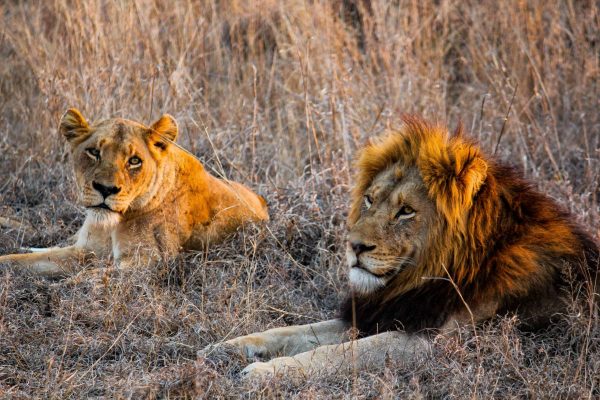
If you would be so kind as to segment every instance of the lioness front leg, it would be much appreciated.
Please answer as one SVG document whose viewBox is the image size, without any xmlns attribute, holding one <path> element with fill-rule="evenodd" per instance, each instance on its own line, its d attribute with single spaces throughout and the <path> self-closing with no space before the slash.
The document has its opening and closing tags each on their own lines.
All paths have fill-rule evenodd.
<svg viewBox="0 0 600 400">
<path fill-rule="evenodd" d="M 275 328 L 265 331 L 235 338 L 214 346 L 209 346 L 201 351 L 201 355 L 206 355 L 219 347 L 234 348 L 247 358 L 252 359 L 256 357 L 269 358 L 285 355 L 289 356 L 307 351 L 323 345 L 341 343 L 347 339 L 346 331 L 350 328 L 341 320 L 335 319 L 312 324 Z"/>
<path fill-rule="evenodd" d="M 249 365 L 241 372 L 246 378 L 260 378 L 277 374 L 281 374 L 292 379 L 298 379 L 308 375 L 314 376 L 322 374 L 341 373 L 347 373 L 353 370 L 361 371 L 367 368 L 380 367 L 384 365 L 386 359 L 402 360 L 420 354 L 424 354 L 430 349 L 430 342 L 423 338 L 416 335 L 408 335 L 401 332 L 394 331 L 379 334 L 360 339 L 339 344 L 332 344 L 318 347 L 313 350 L 290 356 L 275 358 L 266 362 L 256 362 Z"/>
<path fill-rule="evenodd" d="M 150 267 L 159 262 L 161 258 L 161 251 L 150 243 L 120 243 L 116 241 L 113 245 L 113 254 L 116 264 L 119 269 L 126 269 Z"/>
<path fill-rule="evenodd" d="M 15 254 L 0 256 L 0 263 L 15 264 L 39 275 L 50 278 L 62 277 L 80 271 L 82 266 L 91 258 L 96 255 L 100 256 L 104 254 L 110 245 L 110 235 L 109 231 L 106 227 L 94 225 L 92 220 L 87 218 L 78 232 L 76 236 L 76 243 L 72 246 L 41 249 L 30 249 L 33 253 Z"/>
<path fill-rule="evenodd" d="M 7 263 L 16 264 L 27 269 L 35 274 L 50 278 L 62 277 L 70 274 L 77 270 L 80 265 L 84 264 L 88 254 L 84 249 L 74 246 L 62 248 L 53 248 L 46 250 L 23 254 L 13 254 L 0 256 L 0 263 Z"/>
<path fill-rule="evenodd" d="M 85 225 L 80 232 L 79 237 L 75 245 L 62 248 L 58 247 L 45 249 L 36 249 L 31 253 L 0 256 L 0 263 L 8 263 L 15 264 L 29 270 L 34 273 L 42 276 L 51 278 L 68 276 L 81 271 L 84 264 L 94 256 L 109 256 L 112 252 L 117 263 L 121 268 L 128 268 L 134 266 L 145 266 L 153 264 L 160 259 L 161 251 L 156 245 L 153 237 L 138 242 L 130 237 L 123 238 L 113 235 L 112 240 L 110 232 L 104 229 L 86 229 Z"/>
<path fill-rule="evenodd" d="M 173 224 L 158 222 L 151 218 L 147 220 L 141 219 L 123 222 L 112 232 L 112 248 L 113 256 L 119 268 L 124 269 L 140 267 L 151 267 L 157 263 L 162 259 L 168 259 L 176 256 L 179 252 L 179 240 L 177 227 Z"/>
</svg>

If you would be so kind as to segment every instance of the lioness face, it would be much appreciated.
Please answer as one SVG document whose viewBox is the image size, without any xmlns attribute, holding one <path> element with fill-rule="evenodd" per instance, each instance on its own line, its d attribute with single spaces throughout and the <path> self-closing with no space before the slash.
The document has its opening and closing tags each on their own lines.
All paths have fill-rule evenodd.
<svg viewBox="0 0 600 400">
<path fill-rule="evenodd" d="M 142 208 L 160 189 L 160 171 L 162 156 L 169 144 L 165 137 L 170 140 L 174 139 L 173 128 L 176 135 L 176 122 L 169 116 L 165 116 L 150 128 L 138 123 L 123 119 L 109 119 L 90 126 L 76 110 L 69 110 L 63 117 L 60 128 L 71 144 L 75 175 L 81 202 L 88 210 L 88 214 L 95 218 L 98 223 L 108 225 L 116 224 L 125 212 Z"/>
<path fill-rule="evenodd" d="M 352 288 L 357 294 L 367 295 L 384 286 L 392 279 L 406 269 L 413 268 L 417 265 L 425 247 L 430 227 L 435 216 L 435 206 L 429 199 L 423 182 L 417 169 L 413 167 L 406 170 L 396 164 L 377 175 L 364 194 L 364 203 L 359 218 L 349 231 L 347 245 L 347 259 L 350 270 L 349 281 Z"/>
</svg>

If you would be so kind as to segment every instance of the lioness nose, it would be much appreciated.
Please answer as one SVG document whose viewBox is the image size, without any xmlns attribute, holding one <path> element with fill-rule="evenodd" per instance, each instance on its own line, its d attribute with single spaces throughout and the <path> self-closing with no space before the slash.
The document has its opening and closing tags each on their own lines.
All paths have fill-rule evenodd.
<svg viewBox="0 0 600 400">
<path fill-rule="evenodd" d="M 357 256 L 362 253 L 365 252 L 371 251 L 377 247 L 374 245 L 368 245 L 362 242 L 354 242 L 354 241 L 350 243 L 352 250 L 354 251 Z"/>
<path fill-rule="evenodd" d="M 111 195 L 119 193 L 122 189 L 120 187 L 112 186 L 106 186 L 96 182 L 92 182 L 92 185 L 94 189 L 95 189 L 105 198 L 109 197 Z"/>
</svg>

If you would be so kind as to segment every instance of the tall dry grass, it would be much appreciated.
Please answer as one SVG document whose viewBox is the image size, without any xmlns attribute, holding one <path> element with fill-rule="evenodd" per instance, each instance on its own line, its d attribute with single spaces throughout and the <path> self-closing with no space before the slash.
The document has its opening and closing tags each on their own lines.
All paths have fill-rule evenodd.
<svg viewBox="0 0 600 400">
<path fill-rule="evenodd" d="M 118 115 L 149 123 L 165 111 L 177 117 L 181 128 L 179 143 L 194 152 L 212 172 L 247 183 L 268 198 L 273 213 L 268 231 L 251 228 L 207 254 L 187 254 L 152 271 L 119 274 L 94 283 L 46 282 L 10 268 L 0 271 L 0 393 L 6 397 L 239 397 L 357 398 L 538 397 L 590 398 L 600 396 L 599 319 L 578 305 L 551 334 L 532 336 L 517 333 L 509 319 L 440 343 L 432 357 L 405 365 L 392 359 L 385 370 L 309 381 L 297 388 L 280 379 L 266 387 L 238 380 L 239 360 L 195 361 L 195 351 L 213 341 L 275 326 L 332 317 L 345 286 L 343 254 L 344 225 L 354 152 L 368 139 L 397 124 L 400 113 L 417 113 L 454 126 L 460 119 L 485 148 L 518 166 L 542 190 L 559 200 L 598 237 L 599 233 L 600 129 L 599 94 L 600 15 L 596 1 L 415 1 L 216 1 L 8 1 L 0 4 L 0 216 L 30 221 L 34 231 L 26 236 L 18 229 L 0 230 L 0 254 L 24 245 L 49 246 L 64 242 L 81 224 L 67 151 L 56 129 L 58 118 L 69 105 L 78 107 L 92 120 Z"/>
</svg>

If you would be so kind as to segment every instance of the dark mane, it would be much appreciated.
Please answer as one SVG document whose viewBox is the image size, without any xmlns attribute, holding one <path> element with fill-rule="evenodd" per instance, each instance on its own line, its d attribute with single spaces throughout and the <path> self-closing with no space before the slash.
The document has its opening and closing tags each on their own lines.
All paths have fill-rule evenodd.
<svg viewBox="0 0 600 400">
<path fill-rule="evenodd" d="M 576 223 L 574 218 L 552 199 L 536 190 L 512 168 L 490 157 L 485 157 L 476 145 L 466 141 L 462 136 L 449 138 L 425 125 L 415 130 L 417 140 L 411 141 L 411 131 L 398 132 L 394 138 L 386 140 L 396 145 L 407 142 L 414 145 L 406 159 L 397 158 L 396 162 L 406 162 L 419 166 L 431 198 L 445 217 L 442 232 L 429 246 L 431 257 L 405 274 L 400 274 L 376 293 L 363 297 L 348 297 L 341 306 L 341 318 L 351 324 L 356 320 L 356 327 L 365 335 L 396 329 L 412 332 L 441 328 L 451 316 L 466 312 L 463 298 L 471 310 L 488 303 L 496 304 L 495 310 L 499 314 L 516 312 L 524 323 L 534 328 L 547 325 L 553 315 L 564 309 L 568 277 L 579 283 L 589 282 L 597 294 L 599 274 L 599 258 L 598 243 Z M 453 181 L 444 176 L 445 182 L 456 182 L 475 159 L 483 159 L 486 164 L 485 178 L 469 205 L 464 197 L 450 198 L 448 193 L 456 193 L 456 188 L 446 191 L 439 179 L 439 170 L 433 169 L 443 162 L 422 155 L 418 146 L 444 146 L 440 153 L 464 158 L 463 168 L 454 168 L 458 171 Z M 359 181 L 364 188 L 377 172 L 370 169 L 368 177 Z M 375 152 L 372 147 L 367 150 L 370 165 L 374 165 Z M 416 283 L 407 286 L 403 281 L 408 277 Z M 461 298 L 448 278 L 453 280 L 461 294 Z M 456 152 L 467 151 L 466 156 Z"/>
</svg>

